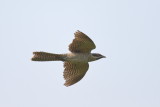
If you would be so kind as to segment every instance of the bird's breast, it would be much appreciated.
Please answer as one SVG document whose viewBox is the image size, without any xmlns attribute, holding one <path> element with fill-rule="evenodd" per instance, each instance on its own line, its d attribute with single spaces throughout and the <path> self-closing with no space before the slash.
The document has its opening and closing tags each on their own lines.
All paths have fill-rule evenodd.
<svg viewBox="0 0 160 107">
<path fill-rule="evenodd" d="M 90 54 L 88 53 L 71 53 L 67 54 L 67 56 L 66 60 L 68 61 L 75 62 L 88 62 L 89 60 Z"/>
</svg>

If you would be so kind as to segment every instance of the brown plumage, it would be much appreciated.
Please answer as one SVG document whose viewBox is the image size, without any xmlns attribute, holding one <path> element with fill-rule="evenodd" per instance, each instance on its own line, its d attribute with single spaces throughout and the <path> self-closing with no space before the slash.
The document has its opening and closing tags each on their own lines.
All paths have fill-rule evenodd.
<svg viewBox="0 0 160 107">
<path fill-rule="evenodd" d="M 64 63 L 64 71 L 63 75 L 65 80 L 66 80 L 64 85 L 67 86 L 68 86 L 72 85 L 76 83 L 82 79 L 86 73 L 89 67 L 88 61 L 89 62 L 94 61 L 100 59 L 100 58 L 104 58 L 106 57 L 102 55 L 97 53 L 90 53 L 91 51 L 92 50 L 96 48 L 96 47 L 93 41 L 85 34 L 79 31 L 78 31 L 73 34 L 75 34 L 75 38 L 69 46 L 69 51 L 70 49 L 71 53 L 61 54 L 55 54 L 44 52 L 33 52 L 34 56 L 32 57 L 32 61 L 63 61 Z"/>
<path fill-rule="evenodd" d="M 73 34 L 75 34 L 75 38 L 69 46 L 69 50 L 72 52 L 75 52 L 78 53 L 76 52 L 80 53 L 78 52 L 85 53 L 90 53 L 91 51 L 92 50 L 96 48 L 96 47 L 93 41 L 85 34 L 79 31 L 78 31 Z"/>
<path fill-rule="evenodd" d="M 89 67 L 89 64 L 87 63 L 78 63 L 64 62 L 64 69 L 65 67 L 64 71 L 64 75 L 63 73 L 64 78 L 66 81 L 64 85 L 67 86 L 69 86 L 79 81 L 83 78 L 87 71 Z"/>
<path fill-rule="evenodd" d="M 34 61 L 64 61 L 64 59 L 65 55 L 63 54 L 56 54 L 44 52 L 33 52 L 34 55 L 31 60 Z"/>
</svg>

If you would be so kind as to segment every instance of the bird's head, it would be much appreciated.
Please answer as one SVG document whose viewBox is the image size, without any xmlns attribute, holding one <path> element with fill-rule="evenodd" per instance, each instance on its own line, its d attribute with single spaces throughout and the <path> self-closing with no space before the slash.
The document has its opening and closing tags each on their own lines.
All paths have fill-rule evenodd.
<svg viewBox="0 0 160 107">
<path fill-rule="evenodd" d="M 97 60 L 102 58 L 106 58 L 106 57 L 98 53 L 92 53 L 93 62 L 95 60 Z"/>
</svg>

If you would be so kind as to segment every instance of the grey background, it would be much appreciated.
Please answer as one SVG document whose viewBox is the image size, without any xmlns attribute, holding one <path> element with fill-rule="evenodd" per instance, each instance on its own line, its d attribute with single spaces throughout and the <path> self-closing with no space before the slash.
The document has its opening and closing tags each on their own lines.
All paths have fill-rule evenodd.
<svg viewBox="0 0 160 107">
<path fill-rule="evenodd" d="M 0 3 L 0 107 L 80 107 L 160 107 L 160 28 L 160 4 L 159 0 L 78 0 L 80 1 L 72 0 L 1 0 Z M 70 87 L 66 87 L 63 85 L 64 81 L 63 76 L 63 62 L 32 62 L 31 59 L 33 51 L 43 51 L 55 53 L 64 53 L 68 52 L 68 45 L 73 41 L 75 30 L 79 30 L 87 34 L 95 43 L 97 48 L 91 52 L 97 52 L 106 56 L 108 58 L 91 63 L 89 70 L 83 80 L 76 84 Z"/>
</svg>

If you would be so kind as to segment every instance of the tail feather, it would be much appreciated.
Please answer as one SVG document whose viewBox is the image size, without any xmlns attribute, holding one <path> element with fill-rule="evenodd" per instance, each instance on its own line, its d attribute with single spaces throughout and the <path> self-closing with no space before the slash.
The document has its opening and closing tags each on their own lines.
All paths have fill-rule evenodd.
<svg viewBox="0 0 160 107">
<path fill-rule="evenodd" d="M 44 52 L 33 52 L 34 55 L 31 60 L 34 61 L 64 61 L 64 56 L 61 54 L 55 54 Z"/>
</svg>

